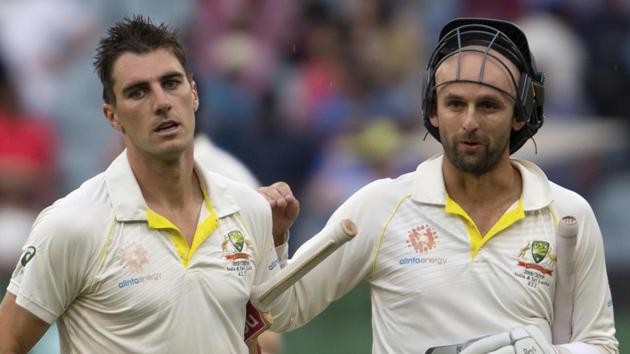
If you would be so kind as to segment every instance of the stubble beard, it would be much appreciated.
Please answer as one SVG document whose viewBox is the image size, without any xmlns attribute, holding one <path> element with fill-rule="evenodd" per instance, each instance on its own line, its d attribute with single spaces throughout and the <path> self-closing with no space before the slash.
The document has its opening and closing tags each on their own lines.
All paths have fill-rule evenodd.
<svg viewBox="0 0 630 354">
<path fill-rule="evenodd" d="M 495 145 L 488 143 L 483 146 L 484 148 L 476 154 L 466 154 L 458 151 L 456 143 L 449 141 L 446 137 L 442 137 L 442 141 L 447 141 L 443 145 L 446 156 L 455 167 L 463 172 L 472 174 L 478 176 L 485 174 L 495 169 L 498 165 L 505 151 L 509 145 L 509 135 L 506 137 L 501 137 L 501 143 Z"/>
</svg>

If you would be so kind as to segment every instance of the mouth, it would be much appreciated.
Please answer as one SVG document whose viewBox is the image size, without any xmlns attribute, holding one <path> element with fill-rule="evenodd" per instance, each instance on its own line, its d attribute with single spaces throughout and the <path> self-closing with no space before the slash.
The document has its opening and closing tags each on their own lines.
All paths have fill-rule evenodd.
<svg viewBox="0 0 630 354">
<path fill-rule="evenodd" d="M 169 134 L 174 132 L 179 128 L 180 124 L 176 122 L 172 121 L 165 121 L 157 126 L 153 131 L 156 133 L 161 134 Z"/>
<path fill-rule="evenodd" d="M 473 141 L 464 141 L 461 143 L 465 146 L 470 146 L 472 147 L 481 145 L 481 143 Z"/>
<path fill-rule="evenodd" d="M 480 147 L 481 149 L 482 144 L 481 142 L 472 140 L 464 140 L 466 141 L 461 141 L 460 144 L 465 152 L 472 152 L 477 151 Z"/>
</svg>

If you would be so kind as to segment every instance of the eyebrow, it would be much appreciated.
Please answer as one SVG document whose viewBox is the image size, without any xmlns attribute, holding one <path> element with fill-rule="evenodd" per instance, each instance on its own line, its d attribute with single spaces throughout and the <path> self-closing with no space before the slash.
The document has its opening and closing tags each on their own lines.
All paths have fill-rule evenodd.
<svg viewBox="0 0 630 354">
<path fill-rule="evenodd" d="M 138 88 L 148 87 L 148 80 L 137 80 L 129 83 L 124 87 L 123 86 L 122 93 L 124 97 L 130 92 Z M 159 77 L 159 81 L 161 82 L 169 79 L 180 78 L 180 79 L 184 77 L 183 73 L 176 71 L 169 71 Z"/>
<path fill-rule="evenodd" d="M 504 99 L 510 100 L 514 100 L 514 98 L 505 92 L 500 91 L 495 88 L 496 92 L 481 95 L 476 97 L 476 101 L 492 100 L 498 102 L 504 102 Z M 466 96 L 455 92 L 446 92 L 444 98 L 445 99 L 462 99 Z"/>
</svg>

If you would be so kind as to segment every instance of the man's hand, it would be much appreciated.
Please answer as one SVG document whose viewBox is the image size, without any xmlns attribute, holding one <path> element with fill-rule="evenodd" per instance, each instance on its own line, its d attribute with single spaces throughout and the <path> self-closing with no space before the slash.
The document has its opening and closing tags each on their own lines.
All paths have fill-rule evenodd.
<svg viewBox="0 0 630 354">
<path fill-rule="evenodd" d="M 269 186 L 265 186 L 258 188 L 258 192 L 262 194 L 268 201 L 272 209 L 273 225 L 273 231 L 274 243 L 276 247 L 286 243 L 288 236 L 288 231 L 291 226 L 299 214 L 300 208 L 299 201 L 295 198 L 288 184 L 284 182 L 277 182 Z"/>
<path fill-rule="evenodd" d="M 550 343 L 536 326 L 531 325 L 524 327 L 516 328 L 509 331 L 485 337 L 471 344 L 463 350 L 460 354 L 559 354 L 559 350 Z"/>
</svg>

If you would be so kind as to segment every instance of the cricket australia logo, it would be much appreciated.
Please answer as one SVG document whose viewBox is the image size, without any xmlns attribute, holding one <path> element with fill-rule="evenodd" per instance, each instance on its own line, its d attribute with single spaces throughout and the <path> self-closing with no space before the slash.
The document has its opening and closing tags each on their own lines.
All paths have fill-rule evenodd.
<svg viewBox="0 0 630 354">
<path fill-rule="evenodd" d="M 222 245 L 223 252 L 225 259 L 229 260 L 240 259 L 251 259 L 251 242 L 245 239 L 244 235 L 238 230 L 228 232 L 224 237 Z"/>
<path fill-rule="evenodd" d="M 118 259 L 121 265 L 125 268 L 130 269 L 134 273 L 138 273 L 142 272 L 145 266 L 149 260 L 149 256 L 147 251 L 142 244 L 134 242 L 133 243 L 125 245 L 118 251 Z"/>
<path fill-rule="evenodd" d="M 230 262 L 226 266 L 226 270 L 241 276 L 245 276 L 253 271 L 253 266 L 251 260 L 253 251 L 253 247 L 250 240 L 246 239 L 241 231 L 237 230 L 229 231 L 224 237 L 224 240 L 222 246 L 224 258 Z"/>
<path fill-rule="evenodd" d="M 519 249 L 518 256 L 517 266 L 525 269 L 514 272 L 514 275 L 526 281 L 529 287 L 535 288 L 541 285 L 549 286 L 549 282 L 547 276 L 552 276 L 556 258 L 555 254 L 551 254 L 551 247 L 549 242 L 538 240 L 529 241 Z"/>
<path fill-rule="evenodd" d="M 408 236 L 407 245 L 415 250 L 419 254 L 425 254 L 436 247 L 438 243 L 438 236 L 435 230 L 427 224 L 423 224 L 415 227 L 408 232 Z"/>
<path fill-rule="evenodd" d="M 533 259 L 536 263 L 539 263 L 544 260 L 544 259 L 547 255 L 549 251 L 549 243 L 545 241 L 533 241 L 532 244 L 531 248 L 531 252 Z"/>
</svg>

